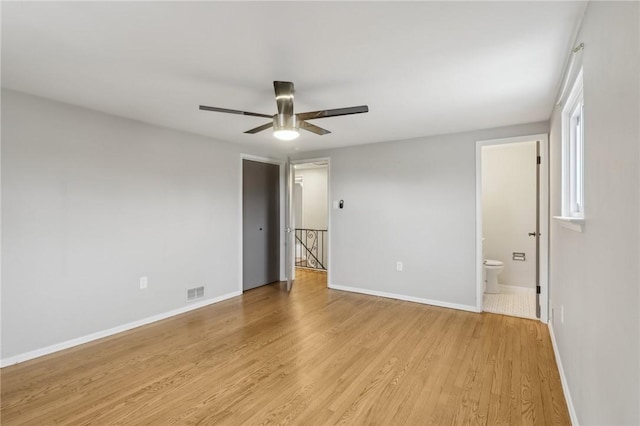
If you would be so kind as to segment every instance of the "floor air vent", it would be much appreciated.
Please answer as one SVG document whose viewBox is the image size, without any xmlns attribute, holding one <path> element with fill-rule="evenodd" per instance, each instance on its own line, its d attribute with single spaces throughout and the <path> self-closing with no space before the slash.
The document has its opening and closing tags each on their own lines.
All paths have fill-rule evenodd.
<svg viewBox="0 0 640 426">
<path fill-rule="evenodd" d="M 187 289 L 187 301 L 198 299 L 203 297 L 204 295 L 204 286 L 200 286 L 195 288 Z"/>
</svg>

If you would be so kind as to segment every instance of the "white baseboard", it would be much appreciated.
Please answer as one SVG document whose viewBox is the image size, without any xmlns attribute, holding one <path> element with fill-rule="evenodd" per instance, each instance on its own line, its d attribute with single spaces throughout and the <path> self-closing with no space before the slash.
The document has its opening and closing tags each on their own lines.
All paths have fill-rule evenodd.
<svg viewBox="0 0 640 426">
<path fill-rule="evenodd" d="M 351 292 L 400 300 L 424 304 L 441 307 L 466 311 L 475 312 L 479 312 L 475 306 L 464 305 L 421 298 L 410 296 L 391 293 L 365 289 L 353 287 L 329 284 L 328 288 L 336 290 Z"/>
<path fill-rule="evenodd" d="M 535 288 L 509 285 L 499 284 L 500 290 L 502 293 L 511 294 L 519 294 L 524 293 L 535 294 Z"/>
<path fill-rule="evenodd" d="M 563 367 L 554 333 L 553 328 L 552 322 L 549 322 L 548 325 L 550 335 L 557 365 L 559 372 L 562 386 L 565 398 L 569 412 L 572 425 L 577 426 L 579 425 L 576 411 L 575 410 L 570 393 L 566 376 Z"/>
<path fill-rule="evenodd" d="M 0 360 L 0 368 L 16 364 L 86 343 L 126 331 L 158 321 L 194 310 L 225 300 L 241 295 L 243 291 L 237 291 L 191 304 L 166 312 L 101 331 L 31 351 L 6 358 Z"/>
</svg>

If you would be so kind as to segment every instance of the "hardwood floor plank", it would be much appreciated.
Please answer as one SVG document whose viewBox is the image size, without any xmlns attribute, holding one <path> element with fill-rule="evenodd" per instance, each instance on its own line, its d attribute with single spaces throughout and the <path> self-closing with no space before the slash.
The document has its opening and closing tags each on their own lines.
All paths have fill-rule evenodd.
<svg viewBox="0 0 640 426">
<path fill-rule="evenodd" d="M 566 408 L 566 402 L 562 390 L 562 386 L 556 365 L 555 356 L 549 334 L 540 333 L 540 342 L 536 355 L 538 358 L 538 366 L 542 384 L 541 389 L 544 401 L 543 406 L 546 423 L 555 425 L 570 424 L 570 419 L 569 414 Z"/>
<path fill-rule="evenodd" d="M 514 328 L 511 330 L 512 346 L 512 382 L 510 390 L 511 399 L 510 400 L 510 424 L 515 425 L 523 425 L 523 407 L 525 403 L 523 400 L 527 396 L 523 396 L 522 387 L 522 363 L 523 365 L 521 342 L 521 322 L 512 317 L 507 319 L 509 326 Z"/>
<path fill-rule="evenodd" d="M 0 411 L 2 425 L 99 425 L 270 424 L 307 425 L 344 424 L 352 425 L 531 424 L 570 424 L 556 363 L 546 326 L 535 321 L 484 313 L 477 314 L 389 299 L 326 289 L 326 274 L 300 270 L 291 294 L 284 292 L 282 283 L 275 283 L 246 292 L 242 296 L 100 340 L 3 369 Z"/>
</svg>

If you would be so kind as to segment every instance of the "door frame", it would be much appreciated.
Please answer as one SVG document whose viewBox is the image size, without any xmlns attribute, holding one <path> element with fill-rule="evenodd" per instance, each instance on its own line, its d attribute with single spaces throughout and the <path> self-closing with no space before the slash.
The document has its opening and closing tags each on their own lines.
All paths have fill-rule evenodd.
<svg viewBox="0 0 640 426">
<path fill-rule="evenodd" d="M 326 204 L 327 212 L 327 235 L 328 243 L 326 247 L 327 251 L 327 286 L 330 286 L 332 273 L 332 249 L 331 251 L 332 240 L 331 236 L 332 230 L 331 224 L 332 218 L 331 211 L 332 201 L 331 194 L 331 161 L 330 157 L 313 157 L 315 158 L 291 160 L 292 166 L 323 161 L 327 161 L 327 206 Z M 295 180 L 295 166 L 294 168 L 294 182 Z"/>
<path fill-rule="evenodd" d="M 280 281 L 286 281 L 285 260 L 285 240 L 284 236 L 285 222 L 285 197 L 283 196 L 285 189 L 285 171 L 284 169 L 285 161 L 277 159 L 246 154 L 240 154 L 239 165 L 239 233 L 239 268 L 238 272 L 239 276 L 239 280 L 238 284 L 240 293 L 244 293 L 243 286 L 243 194 L 243 161 L 247 160 L 270 164 L 278 165 L 279 169 L 279 195 L 280 217 L 279 219 L 280 239 L 279 243 L 280 247 L 280 272 L 279 277 Z"/>
<path fill-rule="evenodd" d="M 550 192 L 549 179 L 549 139 L 548 134 L 535 134 L 514 137 L 476 141 L 476 286 L 477 290 L 476 299 L 476 308 L 478 312 L 482 312 L 483 306 L 483 265 L 482 236 L 482 172 L 481 168 L 482 152 L 482 147 L 487 146 L 540 141 L 540 182 L 539 191 L 540 201 L 538 214 L 540 219 L 539 240 L 540 251 L 539 258 L 540 304 L 541 308 L 540 317 L 540 322 L 547 323 L 549 319 L 549 219 L 549 196 Z"/>
</svg>

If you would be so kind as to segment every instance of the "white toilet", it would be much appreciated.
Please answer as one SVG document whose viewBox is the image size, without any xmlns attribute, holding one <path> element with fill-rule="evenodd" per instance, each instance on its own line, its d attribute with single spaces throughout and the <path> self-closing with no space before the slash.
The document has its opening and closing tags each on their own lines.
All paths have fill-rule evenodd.
<svg viewBox="0 0 640 426">
<path fill-rule="evenodd" d="M 484 268 L 485 293 L 500 293 L 500 290 L 498 282 L 498 276 L 504 268 L 503 262 L 495 260 L 487 259 L 484 262 Z"/>
</svg>

